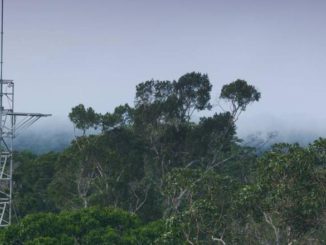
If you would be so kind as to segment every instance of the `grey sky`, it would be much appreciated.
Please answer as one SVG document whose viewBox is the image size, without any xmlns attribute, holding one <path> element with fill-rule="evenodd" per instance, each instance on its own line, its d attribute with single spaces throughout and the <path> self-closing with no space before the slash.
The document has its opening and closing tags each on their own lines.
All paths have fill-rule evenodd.
<svg viewBox="0 0 326 245">
<path fill-rule="evenodd" d="M 323 110 L 326 104 L 326 1 L 320 0 L 241 0 L 237 1 L 227 0 L 114 0 L 6 0 L 5 5 L 5 77 L 14 79 L 16 86 L 16 110 L 52 113 L 60 117 L 66 117 L 71 108 L 79 103 L 94 107 L 96 111 L 103 112 L 109 111 L 121 103 L 132 103 L 136 84 L 149 79 L 169 80 L 176 79 L 187 72 L 196 71 L 208 74 L 214 86 L 212 95 L 216 98 L 222 85 L 240 77 L 255 85 L 262 93 L 262 101 L 249 108 L 240 121 L 240 130 L 267 127 L 271 129 L 286 125 L 287 128 L 317 128 L 326 134 L 326 114 Z"/>
</svg>

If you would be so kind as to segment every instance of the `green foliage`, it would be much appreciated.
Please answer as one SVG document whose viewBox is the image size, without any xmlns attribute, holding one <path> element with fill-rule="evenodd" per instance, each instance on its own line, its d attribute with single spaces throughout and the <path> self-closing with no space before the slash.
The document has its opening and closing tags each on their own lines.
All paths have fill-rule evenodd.
<svg viewBox="0 0 326 245">
<path fill-rule="evenodd" d="M 58 245 L 56 244 L 65 245 L 69 245 L 74 244 L 74 239 L 65 235 L 63 235 L 61 236 L 56 238 L 48 237 L 39 237 L 32 240 L 26 242 L 25 244 L 28 245 Z"/>
<path fill-rule="evenodd" d="M 238 112 L 245 111 L 247 105 L 255 101 L 259 101 L 259 100 L 261 96 L 260 92 L 258 92 L 254 86 L 250 85 L 248 85 L 246 81 L 239 79 L 227 85 L 223 86 L 221 91 L 220 98 L 224 99 L 231 102 L 232 106 L 232 114 L 235 118 Z"/>
<path fill-rule="evenodd" d="M 84 135 L 89 128 L 96 127 L 99 123 L 99 115 L 95 113 L 95 111 L 90 107 L 86 109 L 83 104 L 78 104 L 80 105 L 75 106 L 69 114 L 69 118 L 76 128 L 82 130 Z"/>
<path fill-rule="evenodd" d="M 209 171 L 186 169 L 176 169 L 167 176 L 165 193 L 173 208 L 170 212 L 169 217 L 166 221 L 168 226 L 173 227 L 166 231 L 166 235 L 172 233 L 174 237 L 180 237 L 181 241 L 187 241 L 188 243 L 203 244 L 208 242 L 213 243 L 212 237 L 219 238 L 223 236 L 230 240 L 231 232 L 230 224 L 232 220 L 231 215 L 232 209 L 233 195 L 238 187 L 238 183 L 227 177 L 221 176 L 213 171 Z"/>
<path fill-rule="evenodd" d="M 44 211 L 55 211 L 56 209 L 47 190 L 47 186 L 52 182 L 55 171 L 55 164 L 59 156 L 59 153 L 51 153 L 45 154 L 39 157 L 27 152 L 24 152 L 15 154 L 15 164 L 17 167 L 14 172 L 14 185 L 15 193 L 14 191 L 15 206 L 17 207 L 19 215 L 23 216 L 29 213 Z"/>
<path fill-rule="evenodd" d="M 136 101 L 135 105 L 136 109 L 136 122 L 140 123 L 139 120 L 143 121 L 145 118 L 145 123 L 177 122 L 184 121 L 189 121 L 193 112 L 197 110 L 211 109 L 211 106 L 209 102 L 210 98 L 211 85 L 207 75 L 193 72 L 192 73 L 188 73 L 180 77 L 178 81 L 158 81 L 150 80 L 136 86 Z"/>
<path fill-rule="evenodd" d="M 209 103 L 210 97 L 210 93 L 212 86 L 206 74 L 191 72 L 193 73 L 188 73 L 184 75 L 179 78 L 178 82 L 174 83 L 175 90 L 178 98 L 178 103 L 182 109 L 181 113 L 182 117 L 189 119 L 193 112 L 193 110 L 200 110 L 209 109 L 212 107 Z"/>
<path fill-rule="evenodd" d="M 127 104 L 116 107 L 113 113 L 107 113 L 101 117 L 102 125 L 102 130 L 105 131 L 118 127 L 126 126 L 130 125 L 133 121 L 133 116 L 134 110 Z"/>
<path fill-rule="evenodd" d="M 0 240 L 1 244 L 90 244 L 151 244 L 160 234 L 159 227 L 161 227 L 159 223 L 155 223 L 144 226 L 136 215 L 128 213 L 118 209 L 106 208 L 107 209 L 93 208 L 85 209 L 59 213 L 60 214 L 45 213 L 35 214 L 26 216 L 19 224 L 13 225 L 1 231 L 1 235 Z"/>
<path fill-rule="evenodd" d="M 282 144 L 274 146 L 273 150 L 263 156 L 259 163 L 258 172 L 258 183 L 266 193 L 266 206 L 280 212 L 282 220 L 284 223 L 290 226 L 294 233 L 301 234 L 309 230 L 314 227 L 318 226 L 318 216 L 325 207 L 326 203 L 325 197 L 326 193 L 325 184 L 316 174 L 315 162 L 316 162 L 315 154 L 308 149 L 301 148 L 297 145 L 292 145 Z"/>
<path fill-rule="evenodd" d="M 323 139 L 319 140 L 307 148 L 303 148 L 296 144 L 292 145 L 288 144 L 280 144 L 274 145 L 271 151 L 266 153 L 259 159 L 256 171 L 256 182 L 251 185 L 244 186 L 239 193 L 239 210 L 249 210 L 249 214 L 258 222 L 266 223 L 275 233 L 274 242 L 289 241 L 294 241 L 299 238 L 304 240 L 307 234 L 317 232 L 324 223 L 326 200 L 326 187 L 325 169 L 318 168 L 322 156 L 325 149 L 321 149 Z"/>
<path fill-rule="evenodd" d="M 235 126 L 232 120 L 231 114 L 228 112 L 225 113 L 215 114 L 211 117 L 202 117 L 197 125 L 193 127 L 192 131 L 187 140 L 187 147 L 189 147 L 188 151 L 193 154 L 191 158 L 205 157 L 209 159 L 214 154 L 216 149 L 218 149 L 223 152 L 227 152 L 231 149 L 231 145 L 234 144 Z"/>
</svg>

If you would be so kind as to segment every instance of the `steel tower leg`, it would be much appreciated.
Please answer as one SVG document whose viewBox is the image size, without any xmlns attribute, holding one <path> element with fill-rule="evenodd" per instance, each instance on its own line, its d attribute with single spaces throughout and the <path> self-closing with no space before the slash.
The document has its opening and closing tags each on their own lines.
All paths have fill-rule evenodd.
<svg viewBox="0 0 326 245">
<path fill-rule="evenodd" d="M 12 81 L 4 80 L 0 80 L 0 87 L 2 88 L 0 91 L 0 97 L 2 101 L 0 109 L 0 226 L 6 226 L 11 224 L 12 198 L 12 192 L 13 184 L 12 180 L 13 162 L 13 147 L 14 125 L 13 105 L 14 89 L 14 85 Z M 4 101 L 4 98 L 7 98 L 7 101 Z"/>
</svg>

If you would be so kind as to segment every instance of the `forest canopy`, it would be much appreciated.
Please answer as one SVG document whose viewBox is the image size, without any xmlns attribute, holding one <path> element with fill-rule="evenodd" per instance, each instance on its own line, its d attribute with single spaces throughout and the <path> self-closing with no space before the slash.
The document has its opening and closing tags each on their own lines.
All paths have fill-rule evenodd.
<svg viewBox="0 0 326 245">
<path fill-rule="evenodd" d="M 72 108 L 69 117 L 76 129 L 82 132 L 63 152 L 42 154 L 38 156 L 28 152 L 17 152 L 15 156 L 14 187 L 15 224 L 0 231 L 0 244 L 326 244 L 326 139 L 320 138 L 306 147 L 295 144 L 276 144 L 262 154 L 257 154 L 257 149 L 243 145 L 236 132 L 236 123 L 239 117 L 251 104 L 260 100 L 261 94 L 256 87 L 241 79 L 222 86 L 219 98 L 228 109 L 220 109 L 212 104 L 211 93 L 213 89 L 207 74 L 190 72 L 173 81 L 148 80 L 137 85 L 134 105 L 119 105 L 113 111 L 102 114 L 81 104 Z M 205 111 L 206 116 L 194 121 L 194 114 Z M 96 129 L 92 135 L 89 129 Z"/>
</svg>

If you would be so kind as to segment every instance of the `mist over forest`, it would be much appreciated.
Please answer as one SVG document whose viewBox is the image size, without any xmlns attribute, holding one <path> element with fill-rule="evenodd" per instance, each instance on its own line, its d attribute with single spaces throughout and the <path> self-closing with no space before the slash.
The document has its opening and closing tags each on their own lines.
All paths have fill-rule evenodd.
<svg viewBox="0 0 326 245">
<path fill-rule="evenodd" d="M 258 114 L 244 120 L 240 120 L 237 124 L 238 132 L 238 137 L 243 140 L 243 144 L 248 146 L 259 147 L 264 150 L 269 149 L 271 145 L 282 142 L 285 143 L 298 143 L 303 146 L 306 146 L 311 143 L 316 139 L 320 137 L 326 137 L 326 130 L 323 126 L 324 124 L 321 125 L 311 120 L 305 123 L 297 123 L 304 119 L 297 118 L 295 122 L 279 119 Z M 51 151 L 58 152 L 62 151 L 67 147 L 76 136 L 80 136 L 82 134 L 80 130 L 74 130 L 73 124 L 69 120 L 67 114 L 66 118 L 62 117 L 54 116 L 48 119 L 44 122 L 40 122 L 18 135 L 14 141 L 15 149 L 19 151 L 29 151 L 36 154 L 43 154 Z M 198 118 L 195 114 L 193 119 L 198 121 Z M 93 131 L 92 133 L 98 133 L 100 132 Z M 266 117 L 270 119 L 262 119 Z M 251 121 L 255 121 L 254 125 Z"/>
</svg>

